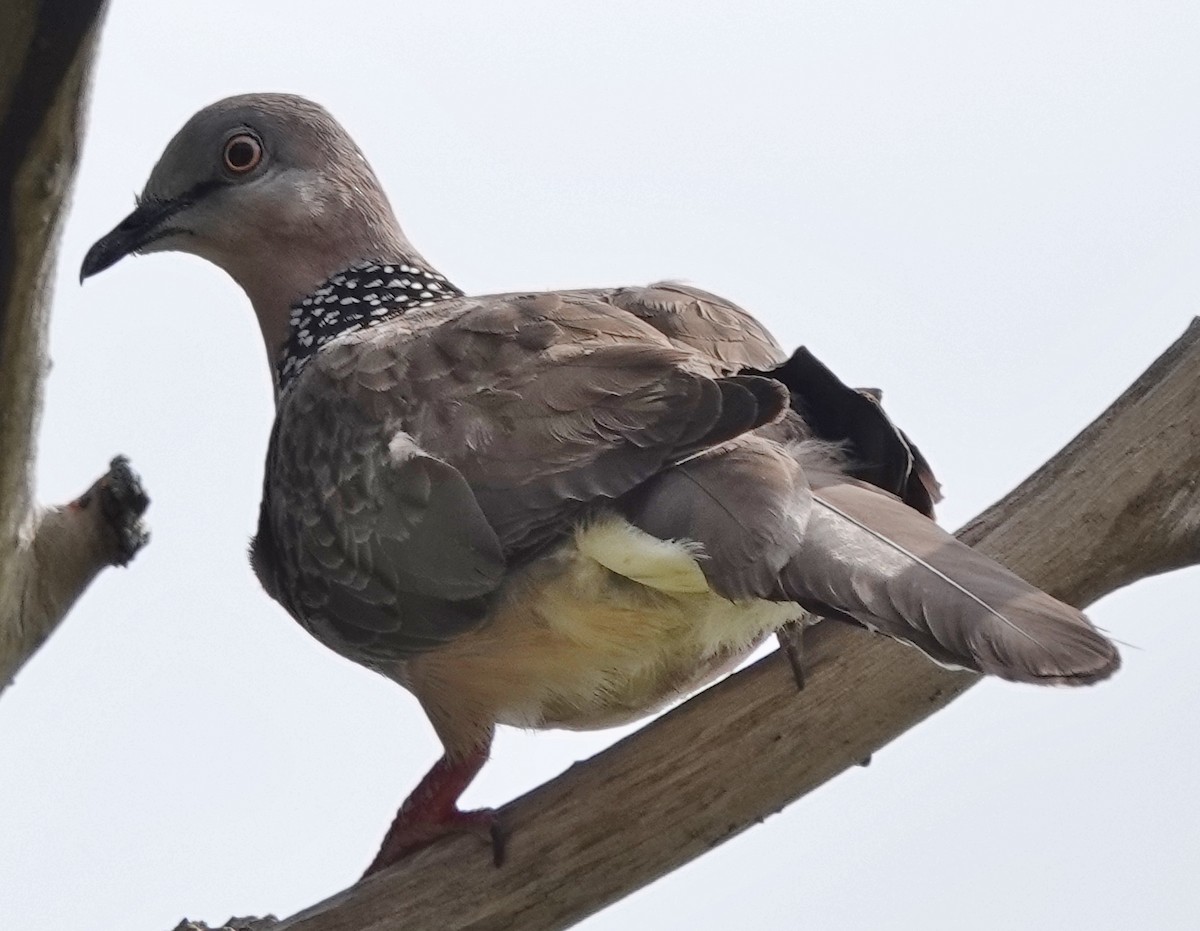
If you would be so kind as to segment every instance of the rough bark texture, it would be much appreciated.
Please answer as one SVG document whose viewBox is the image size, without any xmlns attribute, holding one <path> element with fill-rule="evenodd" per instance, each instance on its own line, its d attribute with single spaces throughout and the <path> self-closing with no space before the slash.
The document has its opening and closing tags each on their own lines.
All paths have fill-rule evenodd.
<svg viewBox="0 0 1200 931">
<path fill-rule="evenodd" d="M 841 624 L 823 623 L 804 638 L 806 687 L 799 693 L 782 650 L 691 699 L 642 730 L 505 807 L 501 815 L 510 835 L 506 865 L 493 869 L 490 851 L 471 837 L 449 838 L 372 878 L 272 927 L 272 931 L 399 931 L 403 929 L 557 929 L 569 926 L 720 844 L 854 765 L 939 709 L 978 681 L 975 675 L 944 671 L 910 648 Z M 1134 580 L 1200 562 L 1200 326 L 1200 319 L 1100 417 L 1034 475 L 963 529 L 959 536 L 1060 597 L 1081 607 Z"/>
<path fill-rule="evenodd" d="M 77 165 L 84 97 L 105 6 L 104 0 L 8 0 L 0 5 L 0 691 L 51 632 L 91 579 L 106 565 L 126 562 L 146 540 L 138 520 L 148 501 L 124 460 L 114 460 L 113 468 L 76 502 L 60 508 L 37 509 L 32 498 L 35 437 L 41 408 L 42 382 L 48 366 L 46 350 L 51 280 L 63 214 Z"/>
<path fill-rule="evenodd" d="M 278 919 L 269 915 L 262 918 L 246 917 L 232 917 L 219 927 L 211 927 L 203 922 L 195 922 L 185 919 L 180 922 L 173 931 L 273 931 L 277 926 Z"/>
</svg>

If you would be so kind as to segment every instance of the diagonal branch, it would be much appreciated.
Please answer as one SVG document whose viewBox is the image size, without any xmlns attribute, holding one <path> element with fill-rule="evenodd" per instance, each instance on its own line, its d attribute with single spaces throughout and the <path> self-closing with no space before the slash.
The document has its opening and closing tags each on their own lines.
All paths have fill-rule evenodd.
<svg viewBox="0 0 1200 931">
<path fill-rule="evenodd" d="M 494 870 L 489 853 L 471 838 L 449 839 L 275 927 L 280 931 L 388 931 L 392 929 L 553 929 L 567 927 L 707 851 L 836 776 L 938 710 L 979 680 L 975 675 L 943 671 L 909 648 L 846 626 L 825 623 L 806 640 L 808 676 L 804 692 L 797 692 L 783 655 L 776 653 L 699 695 L 649 726 L 507 806 L 501 814 L 511 833 L 507 865 Z M 961 531 L 961 537 L 1068 601 L 1083 605 L 1137 579 L 1200 561 L 1200 324 L 1199 319 L 1126 393 L 1042 469 Z"/>
</svg>

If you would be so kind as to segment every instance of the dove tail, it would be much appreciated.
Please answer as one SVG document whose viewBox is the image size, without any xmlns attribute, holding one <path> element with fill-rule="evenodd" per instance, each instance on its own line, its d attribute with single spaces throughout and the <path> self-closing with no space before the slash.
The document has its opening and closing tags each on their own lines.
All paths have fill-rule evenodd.
<svg viewBox="0 0 1200 931">
<path fill-rule="evenodd" d="M 814 476 L 813 506 L 799 550 L 780 574 L 784 592 L 811 610 L 852 620 L 917 646 L 938 662 L 979 671 L 1013 681 L 1075 685 L 1089 684 L 1109 677 L 1121 662 L 1113 644 L 1095 629 L 1081 612 L 1037 589 L 991 559 L 965 545 L 898 500 L 867 485 L 831 474 Z"/>
</svg>

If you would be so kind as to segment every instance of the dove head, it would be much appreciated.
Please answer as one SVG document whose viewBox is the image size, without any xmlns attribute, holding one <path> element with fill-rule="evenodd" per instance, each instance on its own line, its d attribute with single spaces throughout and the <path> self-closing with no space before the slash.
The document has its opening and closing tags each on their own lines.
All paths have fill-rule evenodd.
<svg viewBox="0 0 1200 931">
<path fill-rule="evenodd" d="M 89 250 L 82 265 L 81 279 L 100 272 L 127 255 L 163 251 L 187 252 L 205 258 L 226 271 L 247 293 L 255 309 L 271 359 L 285 338 L 290 306 L 334 274 L 359 261 L 374 259 L 426 265 L 404 236 L 376 176 L 353 140 L 323 107 L 298 96 L 278 94 L 231 96 L 196 113 L 167 145 L 137 201 L 136 209 Z"/>
</svg>

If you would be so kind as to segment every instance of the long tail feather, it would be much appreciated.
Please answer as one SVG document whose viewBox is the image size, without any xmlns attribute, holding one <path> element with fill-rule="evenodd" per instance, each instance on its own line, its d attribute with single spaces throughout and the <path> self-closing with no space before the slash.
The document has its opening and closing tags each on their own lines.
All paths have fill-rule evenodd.
<svg viewBox="0 0 1200 931">
<path fill-rule="evenodd" d="M 1034 636 L 1022 629 L 1011 620 L 938 568 L 907 549 L 900 543 L 889 538 L 817 495 L 813 495 L 814 503 L 831 511 L 838 516 L 850 522 L 886 546 L 892 547 L 924 569 L 934 578 L 954 589 L 965 598 L 973 602 L 997 620 L 1010 628 L 1017 634 L 1025 637 L 1035 643 L 1038 642 Z"/>
<path fill-rule="evenodd" d="M 1088 684 L 1110 676 L 1119 666 L 1119 656 L 1113 644 L 1099 633 L 1081 612 L 1049 596 L 984 555 L 963 544 L 891 495 L 840 474 L 809 473 L 815 502 L 799 551 L 780 575 L 786 593 L 812 610 L 845 617 L 916 645 L 939 662 L 965 667 L 1011 680 L 1052 684 Z"/>
</svg>

